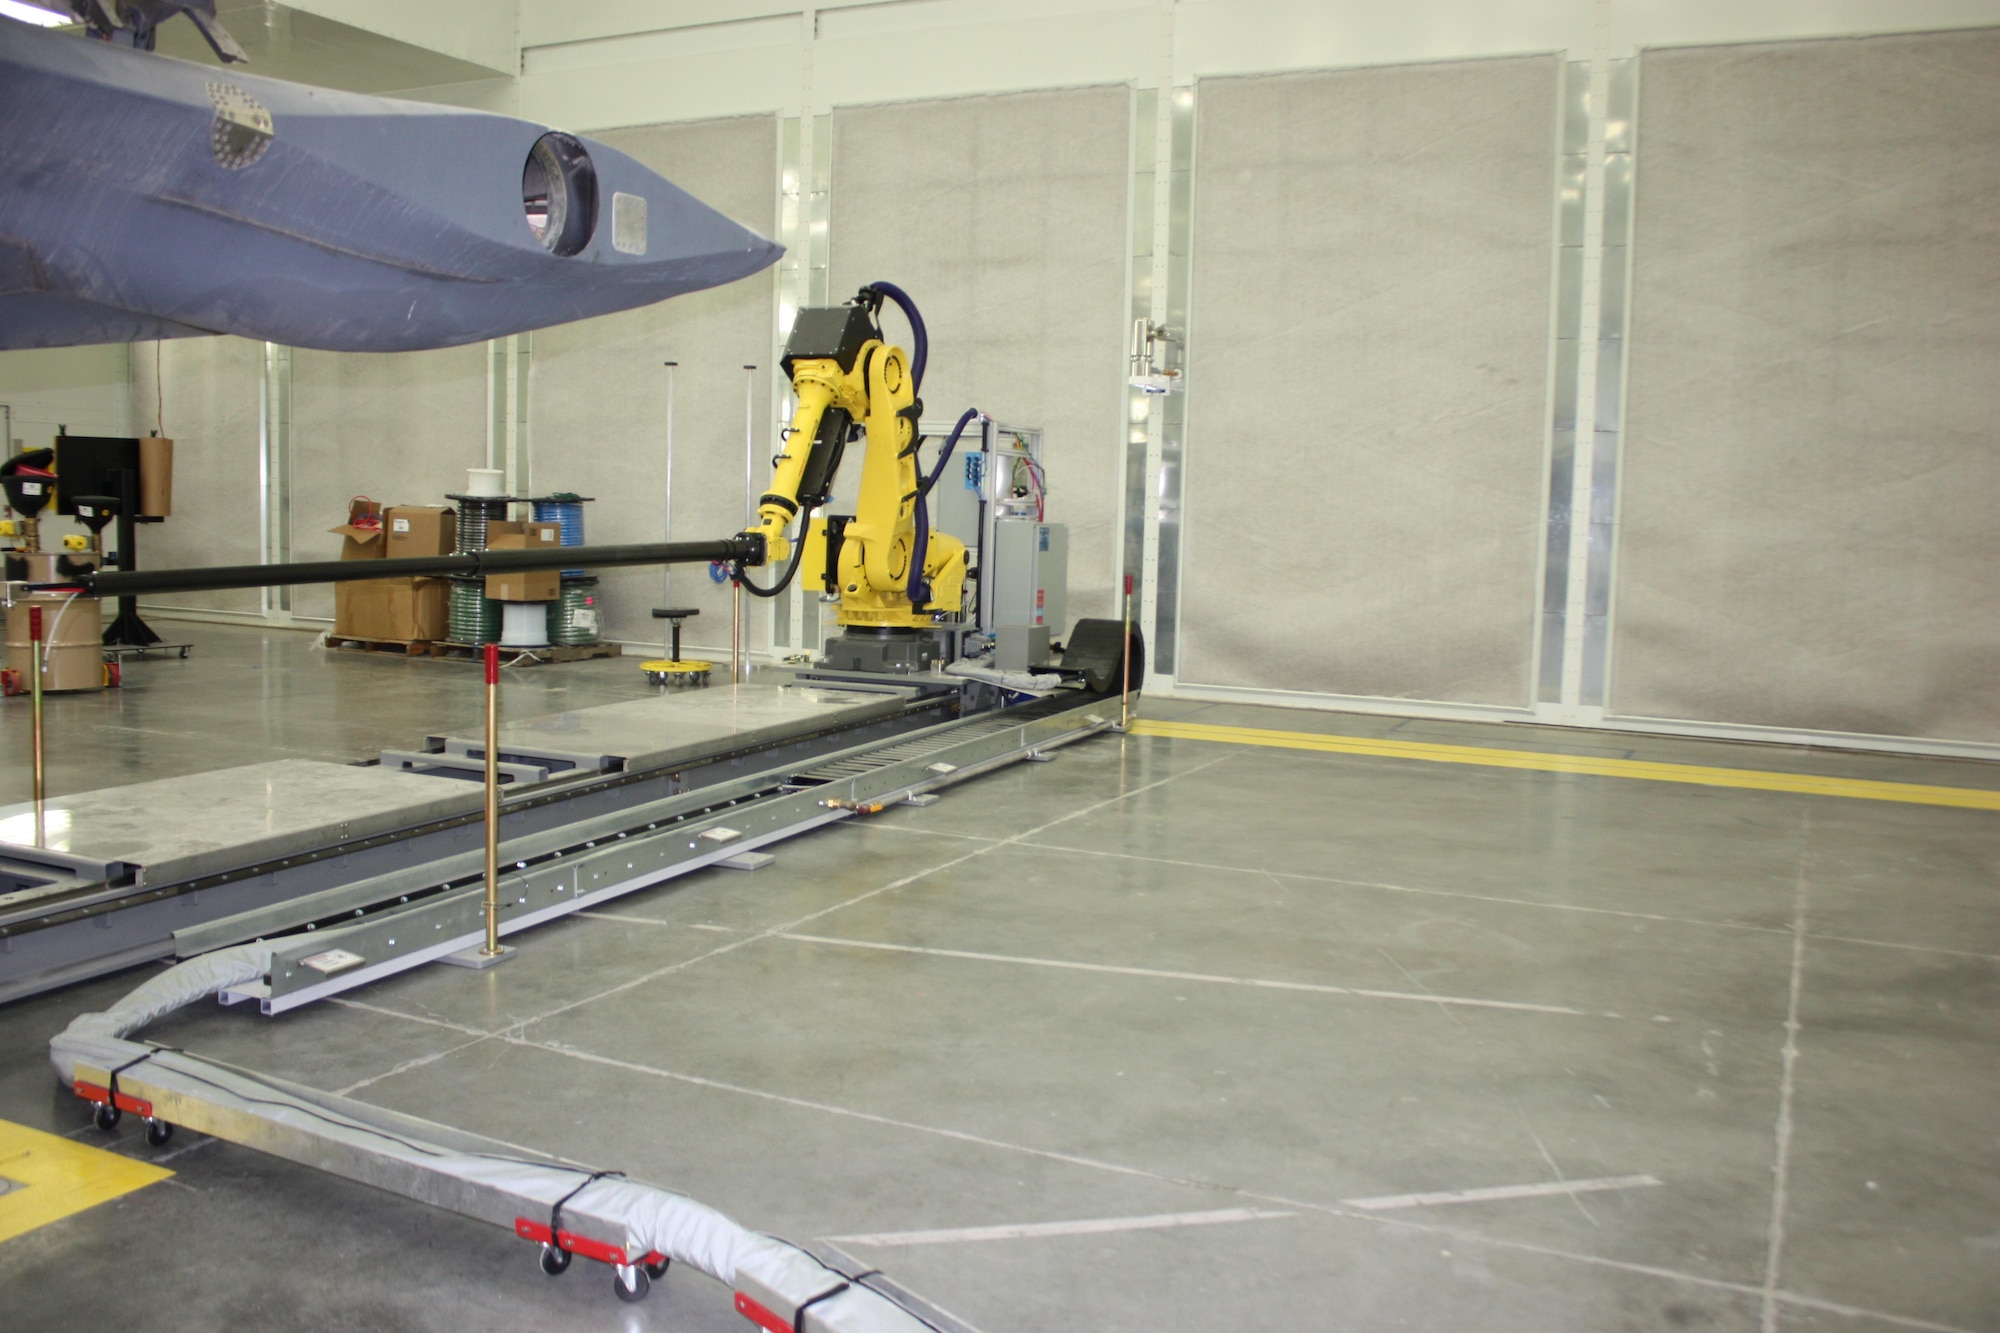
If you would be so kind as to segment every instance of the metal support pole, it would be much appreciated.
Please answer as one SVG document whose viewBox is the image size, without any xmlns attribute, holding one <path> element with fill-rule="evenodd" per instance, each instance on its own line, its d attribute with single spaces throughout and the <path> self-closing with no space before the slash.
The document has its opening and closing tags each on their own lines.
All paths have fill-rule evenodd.
<svg viewBox="0 0 2000 1333">
<path fill-rule="evenodd" d="M 746 656 L 743 647 L 743 593 L 740 581 L 733 581 L 731 648 L 731 666 L 732 684 L 739 684 L 747 681 Z"/>
<path fill-rule="evenodd" d="M 754 421 L 756 365 L 745 364 L 746 380 L 745 421 L 746 469 L 745 476 L 746 530 L 758 521 L 757 454 Z M 740 580 L 734 585 L 732 643 L 732 684 L 740 684 L 748 681 L 749 667 L 748 641 L 750 636 Z"/>
<path fill-rule="evenodd" d="M 673 526 L 673 482 L 676 361 L 668 360 L 663 363 L 667 372 L 665 479 L 663 542 L 671 542 Z M 663 566 L 663 607 L 673 607 L 672 594 L 671 566 Z"/>
<path fill-rule="evenodd" d="M 755 381 L 754 376 L 756 365 L 747 364 L 742 367 L 746 372 L 746 417 L 745 430 L 746 452 L 745 496 L 746 504 L 746 527 L 755 524 L 758 518 L 757 491 L 755 479 L 756 469 L 756 450 L 754 424 Z"/>
<path fill-rule="evenodd" d="M 43 650 L 43 607 L 31 604 L 29 611 L 30 647 L 30 673 L 32 680 L 32 788 L 36 846 L 42 846 L 44 842 L 45 765 L 43 696 L 42 679 L 45 661 Z"/>
<path fill-rule="evenodd" d="M 1131 606 L 1133 586 L 1133 576 L 1128 572 L 1124 577 L 1123 613 L 1124 629 L 1122 671 L 1121 714 L 1121 731 L 1129 730 L 1129 710 L 1131 683 L 1131 669 L 1132 623 Z"/>
<path fill-rule="evenodd" d="M 500 955 L 498 925 L 498 858 L 499 824 L 497 693 L 499 667 L 497 643 L 484 644 L 486 699 L 484 756 L 485 838 L 485 956 L 491 958 Z"/>
</svg>

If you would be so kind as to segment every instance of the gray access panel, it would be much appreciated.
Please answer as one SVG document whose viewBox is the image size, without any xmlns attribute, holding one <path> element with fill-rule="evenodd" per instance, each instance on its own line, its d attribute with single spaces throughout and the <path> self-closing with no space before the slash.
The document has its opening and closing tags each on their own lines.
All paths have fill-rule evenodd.
<svg viewBox="0 0 2000 1333">
<path fill-rule="evenodd" d="M 1047 627 L 1052 637 L 1061 638 L 1066 630 L 1067 525 L 1004 519 L 994 525 L 994 550 L 984 569 L 991 582 L 993 628 L 1015 625 Z"/>
</svg>

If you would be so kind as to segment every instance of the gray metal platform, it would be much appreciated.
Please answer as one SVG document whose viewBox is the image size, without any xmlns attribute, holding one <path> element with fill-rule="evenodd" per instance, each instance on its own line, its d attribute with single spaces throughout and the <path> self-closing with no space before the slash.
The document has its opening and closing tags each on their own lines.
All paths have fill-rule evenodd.
<svg viewBox="0 0 2000 1333">
<path fill-rule="evenodd" d="M 0 807 L 0 1001 L 174 953 L 176 933 L 249 913 L 275 931 L 329 890 L 462 855 L 479 847 L 483 794 L 475 776 L 483 763 L 483 741 L 433 736 L 425 752 L 390 752 L 398 761 L 361 766 L 294 759 L 66 796 L 47 802 L 39 847 L 31 805 Z M 658 696 L 510 723 L 503 728 L 502 840 L 549 834 L 570 823 L 863 744 L 880 743 L 957 715 L 956 700 L 908 686 L 838 688 L 773 683 Z"/>
<path fill-rule="evenodd" d="M 46 802 L 44 848 L 78 859 L 132 868 L 137 885 L 163 883 L 284 856 L 295 851 L 372 836 L 414 823 L 481 808 L 481 792 L 383 768 L 289 759 L 54 798 Z M 0 859 L 38 860 L 31 803 L 0 807 Z"/>
<path fill-rule="evenodd" d="M 750 684 L 685 691 L 503 724 L 500 730 L 501 752 L 570 757 L 586 768 L 648 769 L 666 767 L 706 757 L 714 753 L 779 742 L 823 726 L 845 726 L 902 711 L 915 692 L 909 689 L 836 690 L 817 686 Z M 431 742 L 453 752 L 477 751 L 483 739 L 433 736 Z"/>
</svg>

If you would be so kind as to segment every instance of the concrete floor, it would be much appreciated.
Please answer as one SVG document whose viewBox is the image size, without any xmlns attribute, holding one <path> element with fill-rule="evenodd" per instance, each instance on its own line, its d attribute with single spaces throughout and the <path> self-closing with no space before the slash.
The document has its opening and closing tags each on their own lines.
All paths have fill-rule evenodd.
<svg viewBox="0 0 2000 1333">
<path fill-rule="evenodd" d="M 658 1181 L 792 1239 L 875 1236 L 844 1245 L 981 1329 L 2000 1329 L 2000 815 L 1991 812 L 1137 737 L 1101 739 L 953 791 L 940 804 L 808 835 L 761 873 L 708 871 L 526 937 L 516 960 L 486 973 L 431 967 L 278 1020 L 202 1007 L 148 1030 L 153 1039 Z M 594 1264 L 551 1281 L 513 1236 L 191 1135 L 152 1154 L 128 1118 L 112 1148 L 169 1161 L 174 1178 L 0 1245 L 0 1328 L 744 1329 L 718 1283 L 676 1271 L 640 1306 L 620 1305 Z M 472 669 L 318 653 L 305 635 L 183 624 L 194 658 L 133 665 L 124 691 L 55 702 L 53 787 L 64 792 L 292 755 L 349 760 L 478 718 Z M 1147 716 L 1994 788 L 1994 765 L 1150 701 Z M 100 1144 L 44 1060 L 50 1033 L 139 981 L 137 972 L 0 1009 L 0 1117 Z M 505 690 L 510 717 L 644 694 L 631 661 L 515 671 Z M 1203 1225 L 897 1244 L 894 1233 L 1193 1213 Z M 1394 1196 L 1635 1177 L 1658 1184 L 1427 1204 Z M 0 753 L 26 756 L 25 706 L 0 705 Z M 0 769 L 0 801 L 26 796 L 25 762 Z"/>
</svg>

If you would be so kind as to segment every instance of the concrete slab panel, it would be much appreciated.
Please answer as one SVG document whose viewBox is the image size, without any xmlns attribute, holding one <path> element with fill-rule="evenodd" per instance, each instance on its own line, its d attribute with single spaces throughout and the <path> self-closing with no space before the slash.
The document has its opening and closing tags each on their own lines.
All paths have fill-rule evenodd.
<svg viewBox="0 0 2000 1333">
<path fill-rule="evenodd" d="M 1815 941 L 1806 951 L 1783 1279 L 1788 1290 L 1863 1308 L 1898 1311 L 1959 1328 L 1991 1327 L 2000 1308 L 2000 1265 L 1994 1262 L 2000 1215 L 2000 1145 L 1991 1131 L 2000 1080 L 1992 1054 L 2000 1040 L 2000 967 L 1992 961 Z"/>
</svg>

